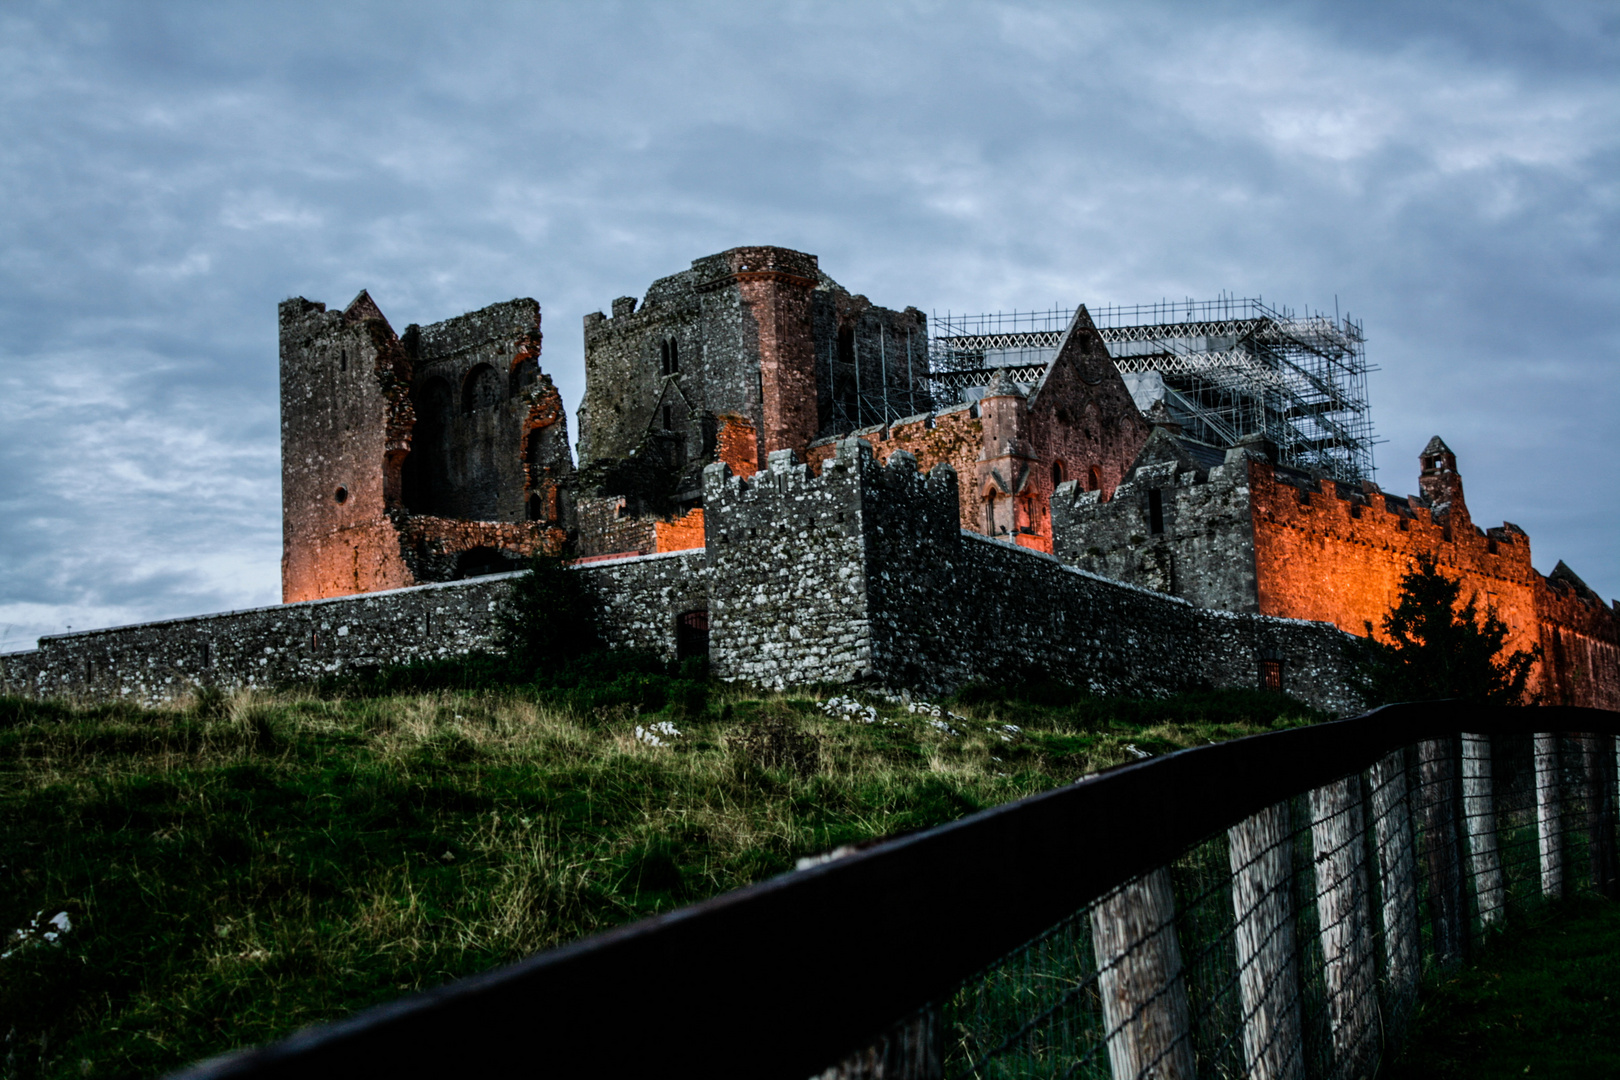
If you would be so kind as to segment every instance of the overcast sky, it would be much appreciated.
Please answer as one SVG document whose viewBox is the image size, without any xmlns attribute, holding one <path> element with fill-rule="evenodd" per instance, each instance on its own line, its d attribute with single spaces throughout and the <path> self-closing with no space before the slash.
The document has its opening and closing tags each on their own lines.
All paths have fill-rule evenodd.
<svg viewBox="0 0 1620 1080">
<path fill-rule="evenodd" d="M 1257 293 L 1277 304 L 1342 309 L 1365 321 L 1380 483 L 1397 494 L 1416 490 L 1416 453 L 1437 432 L 1456 450 L 1476 522 L 1521 524 L 1543 573 L 1562 558 L 1605 596 L 1620 596 L 1620 392 L 1620 6 L 1564 0 L 1543 4 L 767 4 L 6 4 L 0 8 L 0 650 L 29 647 L 37 634 L 277 602 L 280 554 L 276 302 L 295 294 L 340 306 L 366 287 L 398 330 L 520 295 L 542 304 L 545 367 L 574 409 L 583 391 L 581 317 L 703 255 L 741 244 L 777 244 L 815 253 L 831 277 L 883 305 L 959 311 Z"/>
</svg>

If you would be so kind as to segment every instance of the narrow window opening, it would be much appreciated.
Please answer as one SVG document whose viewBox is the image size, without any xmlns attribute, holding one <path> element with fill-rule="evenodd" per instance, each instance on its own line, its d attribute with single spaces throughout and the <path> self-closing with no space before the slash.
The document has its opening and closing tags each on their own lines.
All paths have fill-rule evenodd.
<svg viewBox="0 0 1620 1080">
<path fill-rule="evenodd" d="M 1102 476 L 1099 468 L 1094 466 L 1089 469 L 1087 491 L 1100 491 L 1102 487 Z"/>
<path fill-rule="evenodd" d="M 1496 539 L 1489 539 L 1487 546 L 1488 553 L 1493 554 L 1498 554 L 1498 545 Z"/>
<path fill-rule="evenodd" d="M 1062 484 L 1065 479 L 1063 463 L 1060 461 L 1055 461 L 1051 467 L 1052 482 L 1054 489 Z"/>
<path fill-rule="evenodd" d="M 1282 661 L 1277 659 L 1260 659 L 1259 664 L 1260 689 L 1268 691 L 1283 692 L 1283 678 Z"/>
<path fill-rule="evenodd" d="M 663 426 L 664 430 L 669 431 L 673 430 L 672 419 L 672 407 L 667 405 L 663 407 L 662 414 Z"/>
<path fill-rule="evenodd" d="M 668 354 L 669 358 L 668 373 L 674 374 L 679 372 L 678 344 L 676 339 L 671 338 L 668 344 Z"/>
<path fill-rule="evenodd" d="M 336 502 L 340 504 L 345 503 L 348 497 L 347 487 L 339 486 L 334 493 L 334 498 Z"/>
<path fill-rule="evenodd" d="M 211 643 L 204 641 L 201 646 L 201 667 L 207 668 L 212 666 L 212 656 Z"/>
<path fill-rule="evenodd" d="M 347 365 L 347 351 L 346 348 L 340 351 L 340 371 L 346 371 Z"/>
<path fill-rule="evenodd" d="M 660 349 L 661 371 L 663 375 L 668 376 L 671 372 L 671 367 L 670 344 L 667 340 L 660 343 Z"/>
<path fill-rule="evenodd" d="M 310 640 L 310 648 L 312 652 L 318 652 L 320 647 L 319 631 L 311 631 Z"/>
<path fill-rule="evenodd" d="M 1160 489 L 1155 488 L 1149 490 L 1149 527 L 1152 534 L 1162 534 L 1164 530 L 1162 498 Z"/>
<path fill-rule="evenodd" d="M 528 499 L 527 508 L 527 518 L 531 521 L 539 521 L 544 520 L 544 505 L 539 493 L 532 493 Z"/>
</svg>

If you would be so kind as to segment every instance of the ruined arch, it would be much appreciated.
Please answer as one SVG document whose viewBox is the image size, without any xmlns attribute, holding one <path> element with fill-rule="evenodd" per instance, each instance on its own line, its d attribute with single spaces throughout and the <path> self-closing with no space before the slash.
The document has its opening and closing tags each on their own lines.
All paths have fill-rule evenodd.
<svg viewBox="0 0 1620 1080">
<path fill-rule="evenodd" d="M 454 393 L 446 380 L 436 377 L 426 381 L 414 396 L 415 425 L 412 432 L 411 447 L 403 466 L 403 495 L 407 509 L 416 514 L 443 514 L 450 485 L 449 453 L 449 432 L 454 420 Z"/>
<path fill-rule="evenodd" d="M 470 370 L 463 381 L 462 394 L 462 411 L 469 414 L 488 409 L 498 404 L 502 397 L 501 380 L 494 367 L 488 364 L 479 364 Z"/>
</svg>

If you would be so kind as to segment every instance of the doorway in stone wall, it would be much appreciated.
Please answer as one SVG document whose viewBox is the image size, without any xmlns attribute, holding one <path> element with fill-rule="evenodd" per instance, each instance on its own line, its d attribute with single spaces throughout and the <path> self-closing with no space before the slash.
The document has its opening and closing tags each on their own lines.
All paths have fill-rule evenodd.
<svg viewBox="0 0 1620 1080">
<path fill-rule="evenodd" d="M 700 608 L 678 614 L 676 621 L 676 637 L 677 659 L 684 660 L 689 658 L 702 657 L 706 658 L 709 654 L 708 634 L 709 628 L 707 608 Z"/>
</svg>

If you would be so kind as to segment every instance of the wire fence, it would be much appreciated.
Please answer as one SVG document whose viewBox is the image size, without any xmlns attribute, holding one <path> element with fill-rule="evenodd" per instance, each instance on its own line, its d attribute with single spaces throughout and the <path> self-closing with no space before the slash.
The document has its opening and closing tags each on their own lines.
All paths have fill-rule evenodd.
<svg viewBox="0 0 1620 1080">
<path fill-rule="evenodd" d="M 668 1074 L 837 1080 L 1041 1080 L 1050 1078 L 1340 1080 L 1374 1076 L 1406 1036 L 1425 977 L 1461 963 L 1492 934 L 1509 933 L 1532 909 L 1583 890 L 1620 900 L 1615 854 L 1619 714 L 1586 708 L 1474 709 L 1443 703 L 1389 707 L 1358 718 L 1198 748 L 1135 764 L 658 917 L 248 1053 L 193 1067 L 192 1078 L 353 1075 L 355 1070 L 428 1072 L 585 1071 L 598 1076 Z"/>
<path fill-rule="evenodd" d="M 1614 898 L 1616 739 L 1605 735 L 1464 735 L 1406 745 L 1365 770 L 1289 798 L 1195 844 L 1166 867 L 1137 877 L 965 982 L 941 1008 L 942 1076 L 957 1078 L 1347 1078 L 1373 1075 L 1406 1033 L 1423 976 L 1463 961 L 1487 935 L 1505 930 L 1536 905 L 1586 889 Z"/>
</svg>

